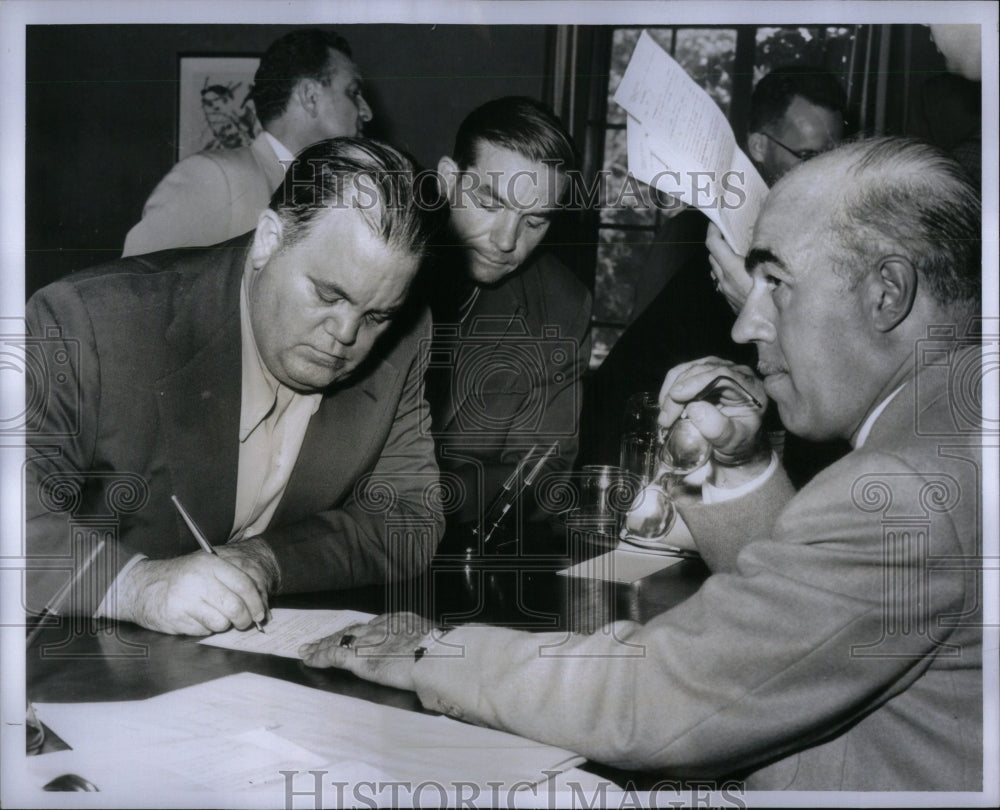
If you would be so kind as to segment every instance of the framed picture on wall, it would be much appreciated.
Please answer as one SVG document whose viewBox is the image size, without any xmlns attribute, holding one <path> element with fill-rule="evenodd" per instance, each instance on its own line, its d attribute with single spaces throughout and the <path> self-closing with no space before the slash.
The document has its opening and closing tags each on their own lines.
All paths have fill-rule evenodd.
<svg viewBox="0 0 1000 810">
<path fill-rule="evenodd" d="M 181 55 L 179 60 L 178 145 L 178 161 L 201 150 L 235 148 L 249 144 L 261 130 L 250 95 L 254 77 L 259 61 L 259 57 L 224 55 Z"/>
</svg>

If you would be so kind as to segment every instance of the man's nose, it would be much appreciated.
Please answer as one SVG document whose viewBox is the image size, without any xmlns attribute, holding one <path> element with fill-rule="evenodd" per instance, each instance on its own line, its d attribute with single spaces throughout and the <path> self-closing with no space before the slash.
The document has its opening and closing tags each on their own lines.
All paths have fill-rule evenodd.
<svg viewBox="0 0 1000 810">
<path fill-rule="evenodd" d="M 742 344 L 757 342 L 772 343 L 775 339 L 776 335 L 773 322 L 773 305 L 764 286 L 755 281 L 731 331 L 731 336 L 734 342 Z"/>
<path fill-rule="evenodd" d="M 338 312 L 327 317 L 324 323 L 325 330 L 341 345 L 351 345 L 356 341 L 361 323 L 361 317 L 353 313 Z"/>
<path fill-rule="evenodd" d="M 366 123 L 372 120 L 373 116 L 373 113 L 365 98 L 363 96 L 359 98 L 359 117 L 362 122 Z"/>
<path fill-rule="evenodd" d="M 491 241 L 497 249 L 506 252 L 513 251 L 516 245 L 517 237 L 518 220 L 516 212 L 505 210 L 500 212 L 491 231 Z"/>
</svg>

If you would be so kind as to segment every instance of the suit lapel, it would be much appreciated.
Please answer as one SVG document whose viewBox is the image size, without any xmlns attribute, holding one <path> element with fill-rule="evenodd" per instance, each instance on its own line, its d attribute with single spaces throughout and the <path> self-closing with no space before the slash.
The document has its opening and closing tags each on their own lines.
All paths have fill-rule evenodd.
<svg viewBox="0 0 1000 810">
<path fill-rule="evenodd" d="M 183 360 L 178 368 L 158 381 L 157 397 L 170 476 L 175 493 L 212 544 L 227 541 L 234 517 L 239 450 L 238 438 L 241 403 L 241 359 L 239 293 L 245 249 L 228 250 L 228 267 L 210 264 L 195 275 L 191 284 L 174 302 L 177 315 L 165 335 Z M 180 532 L 187 532 L 182 523 L 178 523 Z"/>
<path fill-rule="evenodd" d="M 371 432 L 358 432 L 365 427 L 386 423 L 381 412 L 392 400 L 389 394 L 395 388 L 399 372 L 389 361 L 382 359 L 367 377 L 325 395 L 318 410 L 311 418 L 297 459 L 284 494 L 272 520 L 272 525 L 279 525 L 325 509 L 342 500 L 359 476 L 376 459 L 379 448 L 372 448 L 378 436 Z"/>
</svg>

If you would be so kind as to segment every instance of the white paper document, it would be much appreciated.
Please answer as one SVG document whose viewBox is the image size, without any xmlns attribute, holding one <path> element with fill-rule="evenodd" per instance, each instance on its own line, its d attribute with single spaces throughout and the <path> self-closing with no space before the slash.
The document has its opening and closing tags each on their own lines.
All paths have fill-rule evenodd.
<svg viewBox="0 0 1000 810">
<path fill-rule="evenodd" d="M 34 772 L 78 772 L 99 786 L 105 806 L 163 806 L 167 793 L 208 791 L 215 806 L 283 806 L 287 781 L 291 777 L 298 792 L 314 784 L 310 771 L 325 771 L 322 784 L 353 783 L 366 774 L 414 786 L 430 780 L 447 788 L 458 782 L 486 785 L 498 781 L 513 790 L 519 781 L 535 785 L 549 777 L 544 771 L 565 771 L 585 761 L 573 752 L 447 718 L 399 709 L 251 673 L 240 673 L 139 701 L 35 705 L 38 717 L 75 750 L 32 758 Z M 147 790 L 154 775 L 170 788 L 157 794 Z M 323 807 L 338 804 L 332 787 L 322 801 Z M 135 794 L 134 787 L 145 783 L 147 791 Z M 229 799 L 231 791 L 251 791 Z"/>
<path fill-rule="evenodd" d="M 271 618 L 264 627 L 263 634 L 253 627 L 246 630 L 234 629 L 207 637 L 198 642 L 202 644 L 247 652 L 263 653 L 298 659 L 298 647 L 337 632 L 352 624 L 368 622 L 375 614 L 349 610 L 311 610 L 278 608 L 271 611 Z"/>
<path fill-rule="evenodd" d="M 744 256 L 750 245 L 752 229 L 768 189 L 749 159 L 739 148 L 727 119 L 715 102 L 645 30 L 641 35 L 613 100 L 627 111 L 627 144 L 629 171 L 639 180 L 700 210 L 716 223 L 734 250 Z"/>
<path fill-rule="evenodd" d="M 640 580 L 657 572 L 682 562 L 682 558 L 665 556 L 661 554 L 644 553 L 641 549 L 620 547 L 612 551 L 581 562 L 558 572 L 559 575 L 613 582 L 630 583 Z"/>
</svg>

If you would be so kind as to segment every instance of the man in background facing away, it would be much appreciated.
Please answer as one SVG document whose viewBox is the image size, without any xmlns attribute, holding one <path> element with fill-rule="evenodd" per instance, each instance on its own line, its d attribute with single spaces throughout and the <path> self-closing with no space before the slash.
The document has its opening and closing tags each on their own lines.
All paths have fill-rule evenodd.
<svg viewBox="0 0 1000 810">
<path fill-rule="evenodd" d="M 316 29 L 293 31 L 275 41 L 262 56 L 253 84 L 252 99 L 263 130 L 248 147 L 202 151 L 177 163 L 157 186 L 143 207 L 142 219 L 127 234 L 122 256 L 133 256 L 170 248 L 214 245 L 252 230 L 297 152 L 323 139 L 360 136 L 364 125 L 373 115 L 362 93 L 362 80 L 346 40 L 337 34 Z"/>
<path fill-rule="evenodd" d="M 198 635 L 263 621 L 269 595 L 383 583 L 419 575 L 432 556 L 443 526 L 439 506 L 424 493 L 438 484 L 423 384 L 430 314 L 406 301 L 435 222 L 414 196 L 414 165 L 392 148 L 367 139 L 324 140 L 306 150 L 250 233 L 208 249 L 163 251 L 77 272 L 38 291 L 25 306 L 30 334 L 43 338 L 52 358 L 28 399 L 46 397 L 45 415 L 29 443 L 26 496 L 29 609 L 37 613 L 69 581 L 73 588 L 56 612 L 128 620 L 158 631 Z M 218 554 L 205 554 L 171 500 L 175 496 Z M 116 527 L 100 546 L 87 521 L 113 515 Z"/>
</svg>

